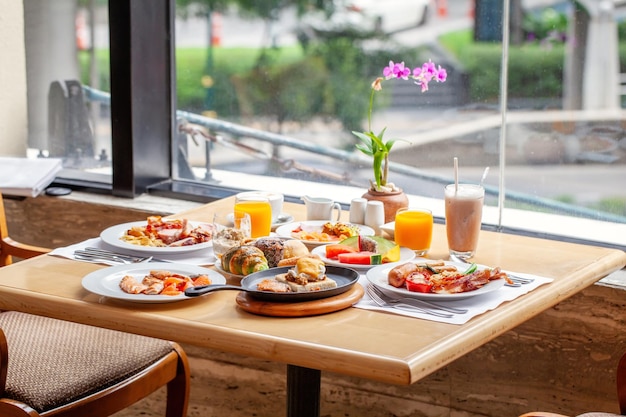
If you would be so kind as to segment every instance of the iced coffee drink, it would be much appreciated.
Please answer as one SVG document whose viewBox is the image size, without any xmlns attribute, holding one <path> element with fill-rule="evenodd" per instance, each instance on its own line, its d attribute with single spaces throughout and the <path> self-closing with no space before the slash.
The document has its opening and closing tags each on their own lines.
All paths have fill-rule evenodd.
<svg viewBox="0 0 626 417">
<path fill-rule="evenodd" d="M 479 185 L 469 184 L 458 184 L 458 188 L 453 184 L 445 186 L 445 219 L 448 245 L 451 258 L 460 258 L 467 259 L 473 257 L 477 247 L 479 235 L 481 227 L 482 213 L 482 209 L 484 200 L 484 188 Z"/>
</svg>

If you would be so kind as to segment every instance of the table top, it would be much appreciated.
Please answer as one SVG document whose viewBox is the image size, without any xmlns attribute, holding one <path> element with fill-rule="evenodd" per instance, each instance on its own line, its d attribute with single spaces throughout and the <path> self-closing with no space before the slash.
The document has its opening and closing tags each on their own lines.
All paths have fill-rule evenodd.
<svg viewBox="0 0 626 417">
<path fill-rule="evenodd" d="M 395 384 L 411 384 L 576 293 L 626 264 L 626 253 L 619 250 L 491 232 L 482 231 L 475 262 L 553 278 L 552 282 L 459 326 L 355 308 L 312 317 L 268 317 L 251 314 L 238 307 L 235 300 L 238 291 L 222 291 L 176 303 L 158 304 L 137 304 L 110 299 L 93 294 L 81 287 L 82 276 L 105 266 L 45 255 L 0 268 L 0 309 L 17 310 L 196 345 L 218 350 L 325 371 L 330 371 Z M 198 221 L 211 221 L 214 212 L 227 212 L 233 208 L 234 199 L 227 198 L 172 216 Z M 428 257 L 434 259 L 447 259 L 447 245 L 444 226 L 435 224 L 432 245 Z M 285 203 L 285 211 L 298 220 L 305 219 L 304 205 Z"/>
</svg>

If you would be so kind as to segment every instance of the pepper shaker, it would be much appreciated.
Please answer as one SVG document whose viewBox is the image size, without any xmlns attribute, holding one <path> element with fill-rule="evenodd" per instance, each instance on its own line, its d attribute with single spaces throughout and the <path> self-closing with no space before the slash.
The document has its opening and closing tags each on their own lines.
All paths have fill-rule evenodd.
<svg viewBox="0 0 626 417">
<path fill-rule="evenodd" d="M 365 214 L 367 202 L 366 198 L 355 198 L 351 200 L 349 218 L 350 223 L 355 224 L 365 224 Z"/>
<path fill-rule="evenodd" d="M 380 228 L 385 222 L 384 206 L 382 202 L 378 201 L 368 201 L 366 207 L 365 215 L 364 219 L 365 225 L 373 229 L 375 233 L 378 237 L 381 233 Z"/>
</svg>

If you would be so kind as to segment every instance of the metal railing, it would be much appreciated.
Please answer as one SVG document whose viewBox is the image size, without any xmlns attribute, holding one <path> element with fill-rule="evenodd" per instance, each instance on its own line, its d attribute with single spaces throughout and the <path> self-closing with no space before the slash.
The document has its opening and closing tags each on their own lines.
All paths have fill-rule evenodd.
<svg viewBox="0 0 626 417">
<path fill-rule="evenodd" d="M 205 117 L 201 115 L 179 110 L 176 115 L 180 123 L 190 123 L 207 128 L 211 136 L 208 140 L 224 144 L 229 143 L 238 148 L 243 152 L 253 153 L 262 158 L 271 158 L 271 156 L 247 147 L 241 148 L 233 138 L 250 138 L 276 146 L 284 146 L 332 158 L 355 166 L 371 164 L 371 160 L 363 155 L 313 143 L 266 131 L 256 129 L 221 120 Z M 579 217 L 602 221 L 626 224 L 626 217 L 616 215 L 553 200 L 516 192 L 506 191 L 504 200 L 530 205 L 549 212 L 556 212 L 575 217 Z M 452 182 L 453 178 L 430 173 L 407 165 L 391 162 L 389 166 L 390 171 L 408 176 L 415 179 L 419 179 L 444 185 Z M 88 100 L 110 105 L 110 94 L 83 85 L 85 96 Z M 485 193 L 498 198 L 500 191 L 497 187 L 485 185 Z M 325 174 L 319 170 L 315 170 L 315 174 Z M 230 135 L 230 139 L 223 135 Z M 279 161 L 285 163 L 290 161 Z M 205 167 L 210 170 L 209 166 Z"/>
</svg>

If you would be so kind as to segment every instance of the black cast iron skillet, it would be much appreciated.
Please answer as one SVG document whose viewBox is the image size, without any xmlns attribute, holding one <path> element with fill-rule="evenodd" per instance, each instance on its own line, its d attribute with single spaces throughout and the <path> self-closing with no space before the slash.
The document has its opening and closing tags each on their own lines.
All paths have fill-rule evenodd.
<svg viewBox="0 0 626 417">
<path fill-rule="evenodd" d="M 257 272 L 249 275 L 243 278 L 240 286 L 232 285 L 208 285 L 189 288 L 185 291 L 185 295 L 191 297 L 203 295 L 211 292 L 225 290 L 233 290 L 244 291 L 253 298 L 263 301 L 280 302 L 292 302 L 307 301 L 321 299 L 337 295 L 347 291 L 359 280 L 359 273 L 353 269 L 336 266 L 326 266 L 326 276 L 332 279 L 337 283 L 337 287 L 324 290 L 308 292 L 277 293 L 257 290 L 257 284 L 264 279 L 272 278 L 279 274 L 286 273 L 291 267 L 279 267 Z"/>
</svg>

